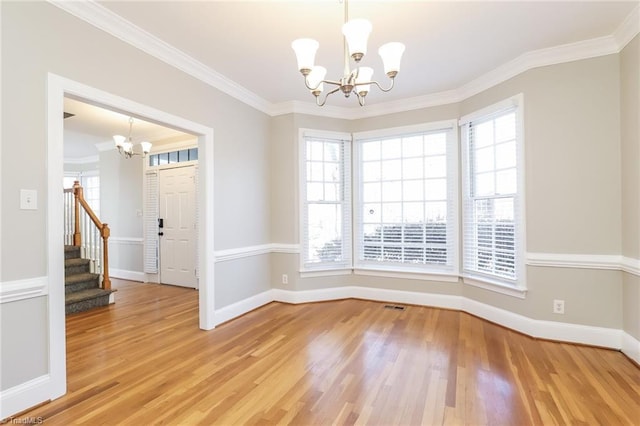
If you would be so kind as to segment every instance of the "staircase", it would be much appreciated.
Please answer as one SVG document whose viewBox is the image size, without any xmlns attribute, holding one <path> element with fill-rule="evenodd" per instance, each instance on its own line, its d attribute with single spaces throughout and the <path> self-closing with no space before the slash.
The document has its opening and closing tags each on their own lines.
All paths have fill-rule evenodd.
<svg viewBox="0 0 640 426">
<path fill-rule="evenodd" d="M 80 247 L 69 245 L 65 245 L 65 313 L 69 314 L 86 311 L 101 306 L 107 306 L 110 302 L 111 295 L 114 290 L 106 290 L 101 288 L 99 283 L 100 275 L 90 272 L 90 260 L 81 258 L 80 251 Z"/>
</svg>

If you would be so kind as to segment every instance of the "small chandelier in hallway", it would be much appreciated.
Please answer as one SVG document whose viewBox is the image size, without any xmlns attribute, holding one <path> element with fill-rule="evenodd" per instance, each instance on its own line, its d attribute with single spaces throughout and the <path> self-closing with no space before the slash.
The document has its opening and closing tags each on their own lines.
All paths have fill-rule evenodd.
<svg viewBox="0 0 640 426">
<path fill-rule="evenodd" d="M 116 147 L 122 156 L 128 159 L 136 155 L 140 155 L 144 157 L 150 152 L 152 145 L 151 143 L 146 141 L 140 142 L 142 153 L 133 151 L 132 133 L 133 119 L 131 116 L 129 119 L 129 133 L 127 137 L 120 135 L 114 135 L 113 137 Z"/>
<path fill-rule="evenodd" d="M 390 91 L 394 85 L 395 78 L 400 68 L 400 61 L 405 49 L 404 44 L 397 42 L 386 43 L 379 48 L 378 52 L 382 58 L 385 72 L 390 81 L 390 87 L 384 88 L 376 81 L 372 79 L 374 70 L 369 67 L 358 67 L 352 71 L 349 62 L 350 56 L 358 65 L 366 53 L 367 49 L 367 41 L 373 25 L 367 20 L 363 19 L 348 20 L 348 0 L 344 0 L 344 25 L 342 25 L 344 58 L 344 74 L 340 80 L 325 80 L 326 68 L 319 66 L 314 66 L 315 54 L 320 44 L 315 40 L 306 38 L 298 39 L 292 42 L 292 47 L 296 54 L 299 72 L 304 76 L 305 85 L 315 97 L 317 106 L 324 106 L 329 95 L 341 91 L 347 98 L 352 93 L 356 95 L 360 105 L 364 107 L 365 97 L 368 93 L 372 84 L 384 92 Z M 327 93 L 321 101 L 320 95 L 324 89 L 324 83 L 337 86 Z"/>
</svg>

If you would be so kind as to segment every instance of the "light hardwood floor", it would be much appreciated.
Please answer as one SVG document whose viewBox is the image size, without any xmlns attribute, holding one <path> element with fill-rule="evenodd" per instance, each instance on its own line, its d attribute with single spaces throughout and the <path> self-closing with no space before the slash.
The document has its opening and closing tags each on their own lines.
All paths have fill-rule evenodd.
<svg viewBox="0 0 640 426">
<path fill-rule="evenodd" d="M 19 417 L 41 417 L 46 425 L 91 424 L 181 425 L 282 424 L 377 424 L 381 425 L 456 424 L 490 425 L 563 424 L 613 425 L 640 424 L 640 369 L 617 351 L 535 340 L 464 313 L 409 305 L 404 311 L 385 308 L 385 303 L 351 300 L 299 305 L 272 303 L 208 332 L 199 330 L 197 291 L 187 289 L 114 280 L 118 304 L 67 317 L 68 393 L 64 397 L 23 414 Z"/>
</svg>

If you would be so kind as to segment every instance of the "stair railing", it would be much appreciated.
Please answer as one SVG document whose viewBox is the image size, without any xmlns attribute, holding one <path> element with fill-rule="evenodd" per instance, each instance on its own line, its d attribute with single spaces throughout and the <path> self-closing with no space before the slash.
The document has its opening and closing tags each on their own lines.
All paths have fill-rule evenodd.
<svg viewBox="0 0 640 426">
<path fill-rule="evenodd" d="M 102 288 L 109 291 L 111 287 L 108 264 L 108 239 L 110 235 L 110 230 L 107 224 L 100 221 L 83 196 L 83 189 L 80 185 L 79 181 L 75 181 L 73 187 L 69 189 L 64 189 L 64 222 L 65 244 L 80 247 L 81 251 L 81 257 L 90 260 L 90 269 L 92 273 L 96 273 L 102 275 Z"/>
</svg>

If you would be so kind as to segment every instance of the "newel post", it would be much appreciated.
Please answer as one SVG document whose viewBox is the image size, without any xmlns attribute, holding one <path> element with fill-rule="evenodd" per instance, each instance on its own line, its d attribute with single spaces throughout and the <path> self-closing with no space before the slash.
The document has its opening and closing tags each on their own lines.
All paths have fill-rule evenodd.
<svg viewBox="0 0 640 426">
<path fill-rule="evenodd" d="M 111 286 L 111 283 L 109 275 L 108 254 L 108 239 L 110 235 L 110 230 L 108 224 L 104 223 L 100 231 L 103 242 L 103 289 L 110 290 Z"/>
<path fill-rule="evenodd" d="M 79 200 L 83 195 L 83 190 L 81 186 L 80 187 L 80 182 L 76 180 L 73 185 L 74 203 L 74 223 L 73 246 L 81 246 L 80 220 L 80 204 Z"/>
</svg>

